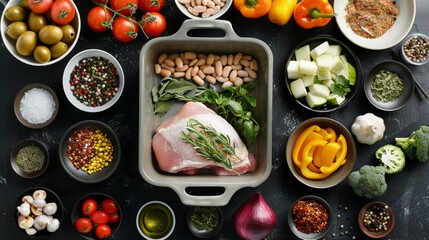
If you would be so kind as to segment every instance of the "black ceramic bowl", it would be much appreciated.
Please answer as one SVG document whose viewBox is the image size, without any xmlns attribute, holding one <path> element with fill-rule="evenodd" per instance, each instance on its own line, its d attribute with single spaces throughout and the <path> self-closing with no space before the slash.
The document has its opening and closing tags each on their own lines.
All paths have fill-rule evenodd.
<svg viewBox="0 0 429 240">
<path fill-rule="evenodd" d="M 63 205 L 61 200 L 58 195 L 51 190 L 47 188 L 43 187 L 33 187 L 26 190 L 19 195 L 18 196 L 14 205 L 13 213 L 14 221 L 17 227 L 26 237 L 35 238 L 50 238 L 57 232 L 62 228 L 61 224 L 64 212 Z M 53 202 L 57 204 L 57 210 L 53 217 L 59 220 L 60 224 L 60 229 L 54 232 L 50 232 L 45 229 L 43 230 L 37 231 L 37 233 L 33 235 L 28 235 L 25 230 L 20 228 L 18 221 L 19 214 L 16 208 L 23 203 L 23 197 L 28 195 L 33 196 L 33 193 L 37 190 L 42 190 L 46 192 L 46 196 L 45 200 L 47 204 Z"/>
<path fill-rule="evenodd" d="M 186 219 L 187 221 L 188 229 L 189 229 L 191 233 L 200 238 L 211 238 L 217 235 L 222 228 L 224 220 L 223 213 L 220 207 L 211 207 L 209 208 L 214 208 L 218 215 L 219 219 L 218 218 L 218 223 L 214 228 L 207 230 L 199 230 L 195 225 L 192 220 L 192 218 L 193 214 L 197 214 L 198 208 L 203 208 L 205 207 L 196 206 L 192 206 L 188 211 Z"/>
<path fill-rule="evenodd" d="M 71 214 L 71 222 L 73 225 L 74 230 L 75 228 L 74 223 L 75 225 L 76 220 L 82 217 L 89 218 L 83 214 L 81 209 L 83 204 L 87 199 L 91 199 L 95 200 L 98 204 L 100 207 L 103 200 L 108 199 L 113 200 L 118 208 L 117 213 L 119 217 L 119 220 L 115 223 L 107 223 L 107 224 L 111 229 L 111 235 L 114 235 L 119 228 L 122 221 L 122 211 L 119 204 L 118 203 L 115 199 L 108 195 L 103 193 L 91 193 L 82 197 L 77 201 L 73 207 Z M 98 238 L 97 238 L 95 233 L 95 229 L 92 230 L 92 231 L 87 234 L 77 233 L 83 238 L 89 240 L 100 239 Z"/>
<path fill-rule="evenodd" d="M 363 206 L 360 211 L 358 215 L 358 223 L 360 228 L 364 234 L 371 238 L 383 238 L 387 236 L 392 230 L 394 228 L 395 222 L 395 216 L 393 210 L 390 206 L 383 202 L 370 202 Z M 370 231 L 364 224 L 364 216 L 368 209 L 374 207 L 374 206 L 384 208 L 387 210 L 389 216 L 389 220 L 387 225 L 387 229 L 385 230 L 380 231 L 376 232 L 374 231 Z"/>
<path fill-rule="evenodd" d="M 323 198 L 316 196 L 312 195 L 308 195 L 302 197 L 298 199 L 292 204 L 288 214 L 288 224 L 290 228 L 294 235 L 301 239 L 319 239 L 326 235 L 328 232 L 332 224 L 332 211 L 330 206 Z M 294 218 L 292 212 L 293 208 L 297 202 L 302 200 L 305 201 L 314 201 L 320 203 L 326 208 L 327 212 L 327 225 L 321 232 L 317 233 L 305 233 L 298 230 L 294 222 Z"/>
<path fill-rule="evenodd" d="M 325 104 L 324 106 L 317 108 L 311 108 L 307 103 L 304 97 L 296 99 L 294 98 L 297 103 L 304 108 L 314 112 L 325 113 L 334 111 L 344 107 L 344 106 L 348 104 L 357 93 L 360 87 L 361 83 L 361 66 L 360 61 L 351 49 L 345 44 L 339 40 L 331 36 L 323 35 L 319 36 L 313 37 L 303 41 L 293 48 L 288 56 L 285 68 L 285 78 L 287 89 L 293 98 L 292 92 L 290 87 L 290 83 L 294 80 L 288 76 L 287 68 L 291 60 L 295 60 L 295 51 L 300 48 L 306 45 L 310 45 L 310 49 L 313 49 L 322 43 L 326 41 L 331 45 L 338 45 L 342 48 L 341 55 L 345 55 L 348 62 L 355 68 L 356 76 L 356 80 L 354 86 L 351 86 L 351 92 L 347 93 L 346 98 L 339 106 L 328 106 Z"/>
<path fill-rule="evenodd" d="M 367 74 L 364 81 L 364 86 L 365 94 L 368 100 L 377 108 L 381 110 L 388 111 L 394 111 L 399 109 L 403 107 L 409 100 L 413 94 L 415 86 L 414 78 L 410 70 L 403 64 L 397 61 L 392 60 L 388 60 L 379 63 L 372 68 Z M 395 100 L 387 102 L 378 101 L 373 95 L 371 89 L 371 83 L 374 76 L 381 70 L 387 70 L 398 74 L 399 77 L 403 80 L 404 86 L 404 92 Z"/>
<path fill-rule="evenodd" d="M 10 159 L 11 165 L 14 171 L 20 176 L 24 178 L 35 178 L 43 174 L 46 170 L 49 164 L 49 153 L 47 147 L 41 142 L 35 139 L 25 139 L 16 144 L 11 152 Z M 18 166 L 16 162 L 16 158 L 19 152 L 22 148 L 26 147 L 28 146 L 35 146 L 41 149 L 44 154 L 45 158 L 41 169 L 33 172 L 28 173 L 24 171 L 21 170 Z"/>
<path fill-rule="evenodd" d="M 78 181 L 85 183 L 95 183 L 100 182 L 106 179 L 112 175 L 118 166 L 120 161 L 121 153 L 121 149 L 119 140 L 115 132 L 107 125 L 99 121 L 93 120 L 86 120 L 77 123 L 73 125 L 66 131 L 61 140 L 59 146 L 59 155 L 61 164 L 64 169 L 69 176 Z M 81 129 L 85 129 L 87 128 L 97 130 L 97 129 L 106 134 L 112 143 L 113 149 L 113 160 L 109 164 L 109 165 L 100 171 L 89 175 L 86 171 L 76 169 L 72 162 L 69 158 L 66 153 L 69 143 L 69 138 L 76 130 Z"/>
</svg>

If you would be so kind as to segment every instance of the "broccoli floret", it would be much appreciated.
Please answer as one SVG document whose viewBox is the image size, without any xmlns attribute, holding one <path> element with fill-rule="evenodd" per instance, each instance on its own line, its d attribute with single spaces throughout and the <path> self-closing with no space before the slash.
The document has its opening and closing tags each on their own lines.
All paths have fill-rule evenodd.
<svg viewBox="0 0 429 240">
<path fill-rule="evenodd" d="M 409 159 L 415 159 L 420 162 L 424 162 L 429 160 L 429 126 L 422 125 L 420 128 L 411 133 L 408 137 L 395 138 L 396 144 L 397 146 L 401 147 L 405 154 Z"/>
<path fill-rule="evenodd" d="M 352 187 L 354 191 L 358 196 L 362 196 L 371 199 L 382 196 L 386 192 L 387 188 L 387 184 L 385 180 L 385 172 L 383 167 L 379 166 L 374 166 L 364 165 L 357 171 L 351 173 L 348 178 L 348 184 Z"/>
<path fill-rule="evenodd" d="M 404 153 L 400 147 L 389 144 L 388 144 L 381 147 L 375 152 L 375 156 L 380 162 L 380 166 L 382 166 L 387 174 L 394 174 L 400 172 L 404 167 L 406 162 Z"/>
</svg>

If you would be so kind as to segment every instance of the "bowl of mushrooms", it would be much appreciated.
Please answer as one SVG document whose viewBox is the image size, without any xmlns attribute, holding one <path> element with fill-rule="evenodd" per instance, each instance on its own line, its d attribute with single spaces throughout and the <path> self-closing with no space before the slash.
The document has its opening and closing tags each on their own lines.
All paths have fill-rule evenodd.
<svg viewBox="0 0 429 240">
<path fill-rule="evenodd" d="M 17 226 L 22 232 L 28 236 L 40 238 L 45 237 L 49 237 L 59 229 L 63 214 L 63 206 L 59 197 L 50 189 L 42 187 L 35 187 L 28 189 L 19 195 L 15 203 L 14 214 L 14 220 Z"/>
</svg>

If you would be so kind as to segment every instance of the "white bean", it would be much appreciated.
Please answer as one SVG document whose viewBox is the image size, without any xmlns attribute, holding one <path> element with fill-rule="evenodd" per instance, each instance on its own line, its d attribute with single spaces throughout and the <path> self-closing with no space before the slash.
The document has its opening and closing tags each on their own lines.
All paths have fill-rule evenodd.
<svg viewBox="0 0 429 240">
<path fill-rule="evenodd" d="M 192 73 L 193 67 L 190 67 L 190 69 L 189 67 L 185 73 L 185 78 L 189 80 L 192 78 Z"/>
<path fill-rule="evenodd" d="M 246 72 L 248 73 L 250 77 L 256 79 L 257 77 L 257 75 L 255 71 L 251 69 L 249 68 L 251 67 L 245 67 Z"/>
<path fill-rule="evenodd" d="M 179 68 L 180 67 L 176 67 L 175 70 L 176 71 L 180 72 L 184 72 L 190 67 L 187 65 L 183 65 L 183 66 Z"/>
<path fill-rule="evenodd" d="M 188 4 L 192 1 L 190 0 L 180 0 L 178 1 L 182 4 Z"/>
<path fill-rule="evenodd" d="M 214 54 L 210 54 L 207 56 L 206 63 L 206 64 L 211 65 L 214 63 L 214 58 L 215 58 Z"/>
<path fill-rule="evenodd" d="M 161 72 L 161 65 L 159 64 L 155 64 L 154 69 L 155 69 L 155 73 L 158 74 L 162 73 Z"/>
<path fill-rule="evenodd" d="M 200 78 L 205 79 L 206 78 L 206 74 L 204 73 L 202 73 L 204 72 L 200 69 L 197 74 Z"/>
<path fill-rule="evenodd" d="M 225 82 L 222 84 L 222 87 L 223 89 L 229 87 L 233 85 L 233 83 L 229 81 Z"/>
<path fill-rule="evenodd" d="M 194 82 L 200 86 L 204 85 L 204 80 L 202 79 L 197 75 L 196 75 L 191 78 L 195 81 Z"/>
<path fill-rule="evenodd" d="M 205 79 L 211 84 L 215 84 L 216 82 L 216 78 L 210 75 L 206 75 L 206 78 Z"/>
<path fill-rule="evenodd" d="M 220 60 L 222 64 L 222 66 L 226 66 L 228 63 L 228 56 L 226 55 L 222 55 L 220 59 Z"/>
<path fill-rule="evenodd" d="M 203 72 L 206 74 L 211 74 L 215 73 L 215 68 L 211 66 L 206 66 L 203 68 Z"/>
<path fill-rule="evenodd" d="M 249 75 L 249 73 L 247 71 L 243 70 L 239 70 L 238 72 L 238 76 L 241 77 L 248 77 Z"/>
<path fill-rule="evenodd" d="M 235 81 L 232 83 L 236 86 L 239 86 L 243 84 L 243 79 L 239 77 L 237 77 L 236 81 Z"/>
<path fill-rule="evenodd" d="M 193 52 L 187 51 L 189 52 L 185 52 L 184 55 L 185 59 L 187 59 L 192 60 L 197 58 L 197 54 L 194 52 Z"/>
<path fill-rule="evenodd" d="M 219 59 L 217 62 L 216 60 L 215 67 L 215 71 L 217 76 L 221 76 L 223 71 L 222 68 L 222 63 Z"/>
<path fill-rule="evenodd" d="M 170 59 L 166 59 L 164 62 L 167 66 L 171 67 L 175 67 L 175 62 L 174 61 Z"/>
<path fill-rule="evenodd" d="M 166 54 L 161 54 L 158 59 L 158 63 L 161 64 L 168 58 L 168 55 Z"/>
<path fill-rule="evenodd" d="M 194 11 L 198 13 L 202 13 L 206 11 L 207 9 L 207 7 L 202 5 L 196 5 L 198 6 L 194 6 L 193 9 Z"/>
<path fill-rule="evenodd" d="M 175 78 L 180 78 L 185 76 L 185 72 L 174 72 L 173 75 Z"/>
<path fill-rule="evenodd" d="M 167 77 L 171 76 L 172 73 L 170 73 L 172 72 L 166 69 L 162 69 L 160 73 L 163 77 Z"/>
<path fill-rule="evenodd" d="M 238 53 L 234 56 L 233 65 L 237 65 L 239 64 L 241 59 L 243 55 L 242 53 Z"/>
<path fill-rule="evenodd" d="M 223 69 L 222 76 L 226 78 L 230 76 L 229 75 L 231 71 L 232 70 L 230 66 L 225 66 Z"/>
<path fill-rule="evenodd" d="M 183 61 L 181 57 L 176 57 L 175 59 L 175 63 L 177 67 L 182 68 L 184 66 Z"/>
<path fill-rule="evenodd" d="M 237 79 L 237 75 L 238 71 L 236 70 L 232 70 L 229 76 L 230 81 L 233 82 Z"/>
<path fill-rule="evenodd" d="M 205 18 L 209 17 L 213 14 L 214 10 L 213 8 L 207 8 L 205 12 L 203 12 L 201 16 L 204 18 Z"/>
<path fill-rule="evenodd" d="M 223 76 L 218 76 L 217 78 L 216 76 L 216 80 L 219 82 L 223 82 L 221 83 L 226 82 L 230 80 L 227 78 L 221 77 Z"/>
</svg>

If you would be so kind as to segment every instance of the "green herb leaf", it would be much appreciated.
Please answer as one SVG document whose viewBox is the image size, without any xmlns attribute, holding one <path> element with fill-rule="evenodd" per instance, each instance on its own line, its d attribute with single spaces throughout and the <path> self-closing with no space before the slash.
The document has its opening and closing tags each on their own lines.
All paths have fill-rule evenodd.
<svg viewBox="0 0 429 240">
<path fill-rule="evenodd" d="M 174 102 L 174 100 L 170 100 L 168 101 L 160 101 L 156 102 L 154 108 L 155 108 L 154 113 L 157 114 L 164 114 L 173 106 Z"/>
<path fill-rule="evenodd" d="M 183 95 L 196 88 L 196 85 L 193 83 L 189 81 L 179 81 L 175 80 L 177 81 L 172 81 L 167 85 L 166 86 L 164 90 L 166 93 L 177 94 Z"/>
</svg>

